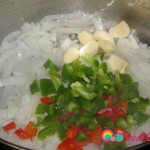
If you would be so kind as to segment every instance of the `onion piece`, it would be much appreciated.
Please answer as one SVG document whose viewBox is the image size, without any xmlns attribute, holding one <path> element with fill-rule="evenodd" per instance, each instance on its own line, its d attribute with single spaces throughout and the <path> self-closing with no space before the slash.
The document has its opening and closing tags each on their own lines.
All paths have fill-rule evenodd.
<svg viewBox="0 0 150 150">
<path fill-rule="evenodd" d="M 60 33 L 68 33 L 66 34 L 74 33 L 78 33 L 82 31 L 83 31 L 83 29 L 87 31 L 90 29 L 88 28 L 67 28 L 63 27 L 65 28 L 61 27 L 63 28 L 54 29 L 53 31 Z"/>
<path fill-rule="evenodd" d="M 16 31 L 14 32 L 9 34 L 3 39 L 2 44 L 2 48 L 6 50 L 9 49 L 10 49 L 16 46 L 17 44 L 17 40 L 21 33 L 20 31 Z"/>
<path fill-rule="evenodd" d="M 26 83 L 25 78 L 20 76 L 9 76 L 11 77 L 1 78 L 0 81 L 0 87 L 4 86 L 13 85 L 22 85 Z"/>
</svg>

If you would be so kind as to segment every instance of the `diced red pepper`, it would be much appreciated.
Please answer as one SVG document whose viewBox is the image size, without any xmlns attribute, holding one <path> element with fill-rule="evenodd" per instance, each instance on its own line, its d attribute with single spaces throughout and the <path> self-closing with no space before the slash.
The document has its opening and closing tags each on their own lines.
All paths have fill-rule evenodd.
<svg viewBox="0 0 150 150">
<path fill-rule="evenodd" d="M 83 148 L 73 139 L 66 139 L 62 141 L 58 146 L 57 150 L 83 150 Z"/>
<path fill-rule="evenodd" d="M 34 123 L 30 121 L 27 126 L 26 126 L 24 130 L 29 136 L 30 137 L 32 137 L 36 136 L 36 135 L 38 131 L 38 129 L 37 128 L 33 128 L 35 124 Z"/>
<path fill-rule="evenodd" d="M 108 96 L 106 100 L 107 100 L 108 104 L 108 106 L 112 106 L 113 104 L 113 100 L 114 96 Z"/>
<path fill-rule="evenodd" d="M 102 96 L 103 99 L 106 100 L 108 95 L 105 93 L 103 93 Z"/>
<path fill-rule="evenodd" d="M 29 135 L 21 128 L 20 128 L 16 130 L 15 133 L 19 138 L 20 139 L 22 140 L 29 139 Z"/>
<path fill-rule="evenodd" d="M 38 129 L 36 128 L 32 128 L 34 129 L 30 130 L 27 132 L 28 134 L 31 138 L 36 136 L 38 131 Z"/>
<path fill-rule="evenodd" d="M 107 118 L 112 116 L 112 108 L 108 107 L 107 108 L 103 108 L 99 110 L 97 114 L 100 116 L 102 115 L 103 116 L 107 117 Z"/>
<path fill-rule="evenodd" d="M 118 103 L 120 101 L 120 97 L 119 96 L 115 96 L 115 98 L 117 101 Z"/>
<path fill-rule="evenodd" d="M 64 120 L 64 118 L 62 117 L 57 117 L 57 121 L 59 122 L 63 122 Z"/>
<path fill-rule="evenodd" d="M 89 138 L 85 141 L 81 141 L 81 142 L 76 141 L 76 143 L 82 147 L 87 145 L 87 144 L 91 143 L 91 140 Z"/>
<path fill-rule="evenodd" d="M 56 100 L 53 100 L 48 97 L 44 97 L 40 99 L 42 104 L 55 104 L 56 102 Z"/>
<path fill-rule="evenodd" d="M 71 117 L 72 115 L 72 113 L 71 112 L 68 112 L 64 113 L 64 116 L 67 117 Z"/>
<path fill-rule="evenodd" d="M 76 138 L 77 134 L 81 131 L 81 128 L 79 127 L 74 127 L 76 126 L 72 127 L 67 130 L 66 137 L 69 138 Z"/>
<path fill-rule="evenodd" d="M 127 111 L 128 103 L 129 102 L 122 102 L 121 101 L 120 106 L 126 109 Z"/>
<path fill-rule="evenodd" d="M 16 126 L 15 122 L 10 122 L 10 123 L 4 126 L 3 127 L 4 132 L 5 131 L 9 131 L 15 129 L 16 127 Z"/>
<path fill-rule="evenodd" d="M 102 143 L 100 136 L 102 131 L 102 129 L 103 128 L 99 127 L 91 133 L 90 138 L 92 142 L 93 143 L 99 145 Z"/>
<path fill-rule="evenodd" d="M 114 122 L 119 118 L 119 117 L 124 118 L 126 114 L 127 104 L 127 102 L 123 102 L 118 105 L 114 105 L 104 108 L 101 109 L 97 112 L 97 116 L 103 116 L 110 119 Z"/>
<path fill-rule="evenodd" d="M 26 132 L 30 131 L 34 125 L 34 124 L 31 120 L 27 125 L 24 130 Z"/>
<path fill-rule="evenodd" d="M 123 92 L 122 88 L 121 90 L 120 88 L 118 91 L 119 94 L 122 94 Z"/>
<path fill-rule="evenodd" d="M 82 114 L 83 116 L 84 111 L 82 108 L 80 111 L 81 116 Z"/>
<path fill-rule="evenodd" d="M 34 128 L 35 123 L 34 125 L 34 123 L 30 121 L 25 128 L 26 129 L 22 129 L 22 128 L 16 130 L 15 133 L 21 140 L 29 139 L 36 136 L 38 131 L 38 129 L 36 128 Z"/>
</svg>

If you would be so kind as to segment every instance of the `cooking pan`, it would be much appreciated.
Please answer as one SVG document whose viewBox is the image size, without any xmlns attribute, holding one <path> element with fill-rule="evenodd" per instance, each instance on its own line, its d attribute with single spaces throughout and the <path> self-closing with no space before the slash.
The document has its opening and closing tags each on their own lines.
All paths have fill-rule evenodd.
<svg viewBox="0 0 150 150">
<path fill-rule="evenodd" d="M 23 22 L 27 21 L 28 22 L 36 22 L 43 17 L 47 15 L 62 14 L 71 13 L 74 11 L 81 11 L 92 14 L 96 12 L 100 12 L 101 16 L 107 19 L 124 20 L 128 23 L 130 27 L 136 29 L 138 38 L 143 42 L 148 44 L 149 46 L 150 44 L 150 1 L 148 0 L 0 0 L 0 41 L 9 33 L 17 29 L 21 26 Z M 19 147 L 16 142 L 15 144 L 8 141 L 3 140 L 5 139 L 0 139 L 0 142 L 17 149 L 27 149 L 24 147 Z M 135 146 L 128 149 L 139 149 L 139 148 L 150 144 L 147 142 L 140 145 Z M 0 97 L 0 104 L 4 103 L 5 100 Z M 0 110 L 2 106 L 3 105 L 0 105 Z"/>
</svg>

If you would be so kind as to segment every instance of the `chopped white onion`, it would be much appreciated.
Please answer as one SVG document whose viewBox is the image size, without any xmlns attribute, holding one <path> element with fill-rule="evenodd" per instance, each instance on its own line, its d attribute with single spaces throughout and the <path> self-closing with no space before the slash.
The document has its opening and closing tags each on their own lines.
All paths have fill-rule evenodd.
<svg viewBox="0 0 150 150">
<path fill-rule="evenodd" d="M 4 86 L 13 85 L 22 85 L 26 83 L 24 82 L 26 82 L 24 78 L 20 76 L 9 76 L 11 77 L 1 78 L 0 81 L 0 87 Z"/>
</svg>

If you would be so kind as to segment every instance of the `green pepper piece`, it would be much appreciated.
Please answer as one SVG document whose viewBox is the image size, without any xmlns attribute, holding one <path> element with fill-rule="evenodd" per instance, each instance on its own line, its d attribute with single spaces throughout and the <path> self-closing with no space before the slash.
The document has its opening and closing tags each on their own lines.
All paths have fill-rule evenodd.
<svg viewBox="0 0 150 150">
<path fill-rule="evenodd" d="M 55 128 L 58 124 L 56 117 L 57 116 L 51 115 L 46 116 L 43 120 L 42 123 L 43 126 L 55 126 Z"/>
<path fill-rule="evenodd" d="M 84 98 L 90 101 L 94 99 L 97 95 L 94 91 L 91 91 L 81 83 L 77 81 L 78 82 L 73 83 L 71 86 L 71 87 L 77 94 L 83 98 Z"/>
<path fill-rule="evenodd" d="M 100 52 L 96 55 L 95 55 L 94 59 L 95 58 L 99 57 L 102 61 L 104 59 L 105 53 L 104 52 Z"/>
<path fill-rule="evenodd" d="M 87 138 L 86 134 L 82 131 L 81 131 L 77 134 L 76 139 L 76 140 L 80 142 L 83 141 L 87 140 Z"/>
<path fill-rule="evenodd" d="M 48 96 L 48 95 L 56 93 L 56 91 L 52 81 L 49 79 L 41 79 L 40 82 L 40 86 L 41 92 L 43 96 Z"/>
<path fill-rule="evenodd" d="M 79 109 L 80 108 L 80 104 L 75 100 L 73 102 L 72 100 L 68 106 L 68 110 L 69 112 L 73 112 L 73 109 L 77 109 L 75 108 Z"/>
<path fill-rule="evenodd" d="M 37 118 L 37 122 L 34 127 L 38 127 L 42 124 L 43 118 L 39 116 Z"/>
<path fill-rule="evenodd" d="M 123 92 L 121 96 L 122 99 L 126 101 L 132 100 L 133 99 L 137 97 L 139 97 L 138 84 L 137 82 L 132 82 L 124 86 Z"/>
<path fill-rule="evenodd" d="M 54 68 L 57 72 L 59 70 L 58 66 L 53 63 L 49 58 L 44 64 L 45 65 L 43 65 L 45 69 L 49 69 L 47 68 L 52 69 Z"/>
<path fill-rule="evenodd" d="M 125 120 L 122 118 L 118 118 L 116 122 L 115 123 L 117 126 L 118 127 L 122 129 L 126 129 L 127 128 L 127 124 Z"/>
<path fill-rule="evenodd" d="M 48 114 L 50 115 L 54 115 L 55 113 L 55 106 L 56 105 L 52 104 L 48 106 Z"/>
<path fill-rule="evenodd" d="M 64 139 L 66 136 L 66 130 L 63 126 L 62 124 L 58 124 L 57 129 L 58 135 L 60 140 Z"/>
<path fill-rule="evenodd" d="M 139 112 L 136 112 L 134 116 L 135 120 L 137 121 L 137 125 L 140 126 L 147 121 L 150 117 L 150 115 Z"/>
<path fill-rule="evenodd" d="M 118 142 L 120 143 L 116 142 L 112 144 L 106 143 L 104 143 L 104 150 L 121 150 L 126 148 L 126 143 L 124 142 Z"/>
<path fill-rule="evenodd" d="M 35 79 L 32 84 L 30 86 L 30 91 L 32 95 L 36 93 L 37 92 L 39 92 L 39 86 L 37 81 Z"/>
<path fill-rule="evenodd" d="M 46 109 L 47 105 L 45 104 L 39 104 L 36 108 L 36 114 L 45 114 L 46 113 Z"/>
<path fill-rule="evenodd" d="M 50 126 L 47 127 L 43 129 L 39 132 L 38 137 L 40 140 L 44 140 L 47 136 L 51 136 L 55 134 L 56 130 L 56 127 Z"/>
<path fill-rule="evenodd" d="M 101 116 L 97 118 L 97 123 L 103 128 L 107 128 L 113 130 L 114 128 L 114 123 L 108 119 L 103 116 Z"/>
</svg>

